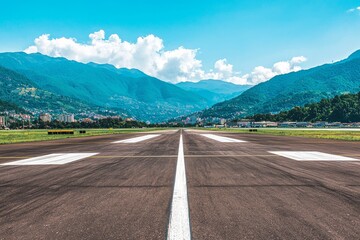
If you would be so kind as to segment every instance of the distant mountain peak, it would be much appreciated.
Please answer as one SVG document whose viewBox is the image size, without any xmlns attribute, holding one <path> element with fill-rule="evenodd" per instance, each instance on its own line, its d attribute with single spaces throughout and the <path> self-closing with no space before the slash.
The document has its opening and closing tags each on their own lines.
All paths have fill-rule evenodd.
<svg viewBox="0 0 360 240">
<path fill-rule="evenodd" d="M 202 80 L 198 82 L 181 82 L 175 85 L 185 90 L 193 92 L 203 97 L 209 101 L 213 104 L 227 100 L 235 97 L 239 95 L 243 92 L 251 87 L 247 85 L 238 85 L 228 82 L 222 80 L 206 79 L 207 80 Z"/>
<path fill-rule="evenodd" d="M 110 64 L 100 64 L 92 62 L 90 62 L 86 64 L 93 67 L 102 68 L 103 68 L 117 73 L 125 76 L 134 77 L 138 77 L 136 78 L 142 77 L 146 77 L 147 75 L 143 72 L 137 69 L 133 68 L 129 69 L 130 68 L 116 68 L 114 65 Z"/>
</svg>

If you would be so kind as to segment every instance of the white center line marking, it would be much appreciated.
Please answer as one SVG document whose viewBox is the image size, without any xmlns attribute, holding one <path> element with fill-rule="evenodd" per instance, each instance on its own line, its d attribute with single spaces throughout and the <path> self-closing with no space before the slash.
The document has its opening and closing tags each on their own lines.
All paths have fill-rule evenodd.
<svg viewBox="0 0 360 240">
<path fill-rule="evenodd" d="M 58 153 L 56 154 L 52 154 L 36 157 L 5 163 L 0 165 L 6 166 L 13 165 L 60 165 L 68 163 L 99 154 L 97 153 Z"/>
<path fill-rule="evenodd" d="M 247 142 L 242 140 L 230 138 L 216 135 L 212 134 L 199 134 L 201 135 L 208 138 L 221 142 Z"/>
<path fill-rule="evenodd" d="M 269 151 L 269 153 L 275 154 L 284 157 L 299 161 L 360 161 L 357 159 L 351 158 L 338 155 L 323 153 L 324 152 L 310 151 Z"/>
<path fill-rule="evenodd" d="M 132 138 L 118 141 L 112 142 L 113 143 L 135 143 L 150 139 L 156 137 L 160 136 L 160 134 L 151 134 L 147 135 L 139 137 Z"/>
<path fill-rule="evenodd" d="M 180 139 L 178 157 L 177 161 L 175 181 L 173 193 L 168 231 L 167 240 L 191 240 L 190 226 L 190 222 L 188 205 L 187 188 L 185 167 L 184 156 L 183 143 L 183 139 L 181 134 Z"/>
</svg>

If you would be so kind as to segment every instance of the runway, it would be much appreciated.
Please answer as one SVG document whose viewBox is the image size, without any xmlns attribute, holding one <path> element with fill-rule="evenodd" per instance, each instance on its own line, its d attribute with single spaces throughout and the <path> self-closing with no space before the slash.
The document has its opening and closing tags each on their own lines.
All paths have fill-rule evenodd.
<svg viewBox="0 0 360 240">
<path fill-rule="evenodd" d="M 227 133 L 200 131 L 180 130 L 163 132 L 112 135 L 82 138 L 74 138 L 42 142 L 5 145 L 0 145 L 0 239 L 236 239 L 360 239 L 360 143 L 340 141 L 264 135 Z"/>
</svg>

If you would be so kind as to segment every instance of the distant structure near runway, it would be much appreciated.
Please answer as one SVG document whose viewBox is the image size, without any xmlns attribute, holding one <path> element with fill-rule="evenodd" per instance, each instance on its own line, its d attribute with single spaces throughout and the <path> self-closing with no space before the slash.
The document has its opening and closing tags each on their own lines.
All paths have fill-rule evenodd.
<svg viewBox="0 0 360 240">
<path fill-rule="evenodd" d="M 60 115 L 59 115 L 57 119 L 58 121 L 63 122 L 70 123 L 75 122 L 74 115 L 75 114 L 62 114 Z"/>
<path fill-rule="evenodd" d="M 5 116 L 0 116 L 0 127 L 6 127 L 7 125 L 7 117 Z"/>
</svg>

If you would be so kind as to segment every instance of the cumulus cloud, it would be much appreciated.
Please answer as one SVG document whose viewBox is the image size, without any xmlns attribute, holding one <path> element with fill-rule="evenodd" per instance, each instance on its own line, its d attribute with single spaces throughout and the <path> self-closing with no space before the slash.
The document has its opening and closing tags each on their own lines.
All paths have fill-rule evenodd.
<svg viewBox="0 0 360 240">
<path fill-rule="evenodd" d="M 268 68 L 260 66 L 255 68 L 253 72 L 249 75 L 248 81 L 252 84 L 257 84 L 261 82 L 263 82 L 277 75 L 284 74 L 291 72 L 295 72 L 300 70 L 302 69 L 300 65 L 298 65 L 308 60 L 303 56 L 297 56 L 299 57 L 294 57 L 291 59 L 287 61 L 281 61 L 274 64 L 273 64 L 272 68 Z"/>
<path fill-rule="evenodd" d="M 290 72 L 294 72 L 298 71 L 302 69 L 300 65 L 298 65 L 308 60 L 303 56 L 298 56 L 291 59 L 287 61 L 281 61 L 276 63 L 270 68 L 262 66 L 258 66 L 253 69 L 250 73 L 244 74 L 242 75 L 237 72 L 233 72 L 233 67 L 231 64 L 227 64 L 225 59 L 217 61 L 214 67 L 217 71 L 210 73 L 205 74 L 207 78 L 222 79 L 236 84 L 245 85 L 245 84 L 250 85 L 255 85 L 259 83 L 264 82 L 276 76 L 276 75 L 285 74 Z"/>
<path fill-rule="evenodd" d="M 37 52 L 54 57 L 64 57 L 68 59 L 86 63 L 90 62 L 111 64 L 118 68 L 136 68 L 152 76 L 174 83 L 182 81 L 196 81 L 204 79 L 219 79 L 224 80 L 238 84 L 256 84 L 267 80 L 279 74 L 289 73 L 288 72 L 301 70 L 300 64 L 307 60 L 302 56 L 293 58 L 287 61 L 282 61 L 274 64 L 272 68 L 268 68 L 261 66 L 255 67 L 251 73 L 242 75 L 238 72 L 234 71 L 233 65 L 227 62 L 227 59 L 220 59 L 215 62 L 213 68 L 208 71 L 203 70 L 202 62 L 197 57 L 198 49 L 188 49 L 181 46 L 176 49 L 170 50 L 165 50 L 164 44 L 162 39 L 156 36 L 152 35 L 137 38 L 136 42 L 132 43 L 127 41 L 123 41 L 117 34 L 112 34 L 107 38 L 104 30 L 89 34 L 90 43 L 80 43 L 74 38 L 50 38 L 50 34 L 43 34 L 34 40 L 34 44 L 25 50 L 26 53 L 33 53 Z"/>
<path fill-rule="evenodd" d="M 350 13 L 357 11 L 360 11 L 360 6 L 358 7 L 349 9 L 347 12 Z"/>
</svg>

